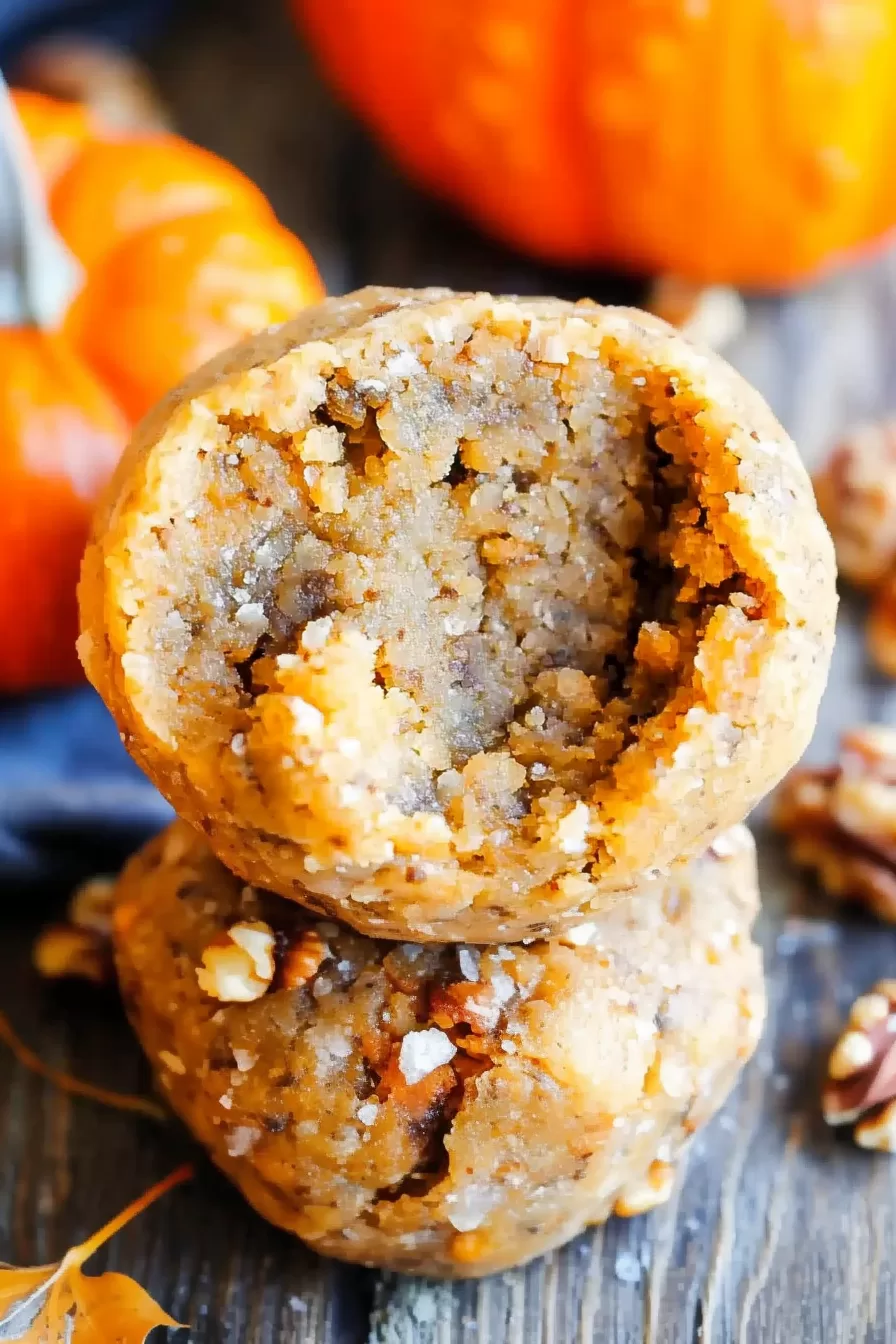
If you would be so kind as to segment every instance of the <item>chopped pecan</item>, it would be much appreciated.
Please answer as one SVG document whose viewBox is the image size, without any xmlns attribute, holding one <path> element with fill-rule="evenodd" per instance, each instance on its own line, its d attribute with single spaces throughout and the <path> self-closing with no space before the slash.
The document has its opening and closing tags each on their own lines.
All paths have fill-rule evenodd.
<svg viewBox="0 0 896 1344">
<path fill-rule="evenodd" d="M 64 924 L 57 924 L 44 929 L 36 939 L 33 950 L 33 962 L 40 976 L 46 979 L 83 979 L 99 985 L 111 983 L 113 973 L 110 945 L 93 931 Z"/>
<path fill-rule="evenodd" d="M 645 1176 L 639 1181 L 630 1184 L 621 1191 L 614 1205 L 613 1211 L 617 1216 L 628 1217 L 638 1216 L 650 1211 L 668 1201 L 674 1186 L 675 1176 L 675 1167 L 668 1163 L 657 1160 L 652 1163 Z"/>
<path fill-rule="evenodd" d="M 435 1024 L 446 1029 L 464 1022 L 475 1032 L 481 1034 L 491 1031 L 497 1026 L 501 1013 L 501 1005 L 491 985 L 486 983 L 464 981 L 437 987 L 430 994 L 429 1011 Z"/>
<path fill-rule="evenodd" d="M 823 1091 L 822 1106 L 825 1119 L 831 1125 L 855 1124 L 854 1137 L 859 1146 L 896 1153 L 896 980 L 883 980 L 856 1000 L 851 1009 L 847 1025 L 834 1047 L 828 1064 L 828 1081 Z"/>
<path fill-rule="evenodd" d="M 316 973 L 325 959 L 330 955 L 328 946 L 317 931 L 311 928 L 306 928 L 286 945 L 280 964 L 280 979 L 284 988 L 289 989 L 299 988 L 308 982 Z"/>
<path fill-rule="evenodd" d="M 896 417 L 875 424 L 866 424 L 855 430 L 836 446 L 814 482 L 819 507 L 834 537 L 840 572 L 853 583 L 863 588 L 875 588 L 891 573 L 896 562 L 896 421 Z"/>
<path fill-rule="evenodd" d="M 855 728 L 842 737 L 838 764 L 825 768 L 799 768 L 791 772 L 778 792 L 773 811 L 773 823 L 789 837 L 791 858 L 801 866 L 814 870 L 823 888 L 833 897 L 861 904 L 882 919 L 896 923 L 896 729 L 869 725 Z"/>
<path fill-rule="evenodd" d="M 38 935 L 32 953 L 34 965 L 40 975 L 48 979 L 85 979 L 100 986 L 114 982 L 114 970 L 111 940 L 115 879 L 108 877 L 95 877 L 77 887 L 68 904 L 66 921 L 49 926 Z"/>
<path fill-rule="evenodd" d="M 740 294 L 734 289 L 727 286 L 707 286 L 672 275 L 664 275 L 657 278 L 651 286 L 646 305 L 648 310 L 678 328 L 691 339 L 719 350 L 735 339 L 743 329 L 746 319 L 746 309 Z"/>
<path fill-rule="evenodd" d="M 392 1047 L 392 1040 L 386 1032 L 376 1027 L 368 1027 L 361 1031 L 360 1040 L 362 1053 L 366 1061 L 375 1069 L 380 1072 L 384 1069 L 389 1058 Z"/>
<path fill-rule="evenodd" d="M 491 1057 L 473 1057 L 462 1047 L 452 1061 L 452 1066 L 459 1081 L 464 1084 L 469 1081 L 473 1082 L 494 1065 Z"/>
<path fill-rule="evenodd" d="M 97 876 L 84 882 L 75 889 L 69 901 L 67 913 L 69 922 L 77 928 L 93 930 L 108 940 L 112 934 L 112 914 L 116 884 L 115 878 L 108 876 Z"/>
<path fill-rule="evenodd" d="M 883 581 L 877 589 L 872 602 L 866 629 L 867 645 L 871 658 L 879 670 L 888 676 L 896 678 L 896 571 L 892 571 Z"/>
<path fill-rule="evenodd" d="M 397 944 L 384 958 L 383 967 L 391 984 L 406 994 L 415 994 L 419 990 L 421 979 L 425 973 L 425 958 L 421 965 L 416 964 L 420 961 L 423 949 L 419 944 Z"/>
<path fill-rule="evenodd" d="M 262 997 L 268 990 L 274 978 L 275 966 L 274 960 L 275 934 L 264 921 L 241 921 L 232 925 L 225 933 L 211 942 L 202 953 L 202 965 L 196 968 L 196 977 L 200 988 L 205 994 L 222 1002 L 250 1002 Z"/>
<path fill-rule="evenodd" d="M 494 1247 L 494 1239 L 492 1234 L 481 1228 L 457 1233 L 453 1236 L 450 1249 L 453 1259 L 462 1264 L 475 1264 L 482 1260 L 492 1252 Z"/>
<path fill-rule="evenodd" d="M 450 1062 L 439 1063 L 423 1074 L 411 1073 L 409 1079 L 402 1065 L 402 1043 L 395 1042 L 375 1092 L 381 1102 L 391 1098 L 411 1119 L 419 1120 L 426 1116 L 445 1101 L 457 1084 L 457 1078 Z"/>
</svg>

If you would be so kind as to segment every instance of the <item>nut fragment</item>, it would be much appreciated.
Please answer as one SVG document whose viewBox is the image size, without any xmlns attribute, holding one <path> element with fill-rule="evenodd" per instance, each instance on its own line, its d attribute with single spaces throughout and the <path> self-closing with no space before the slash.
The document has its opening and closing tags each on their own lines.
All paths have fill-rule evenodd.
<svg viewBox="0 0 896 1344">
<path fill-rule="evenodd" d="M 896 678 L 896 571 L 890 573 L 877 590 L 870 609 L 866 633 L 868 651 L 872 660 L 879 670 L 888 676 Z"/>
<path fill-rule="evenodd" d="M 90 930 L 61 924 L 48 927 L 38 936 L 33 949 L 33 962 L 38 973 L 45 979 L 84 979 L 99 985 L 109 983 L 111 976 L 111 960 L 108 946 Z"/>
<path fill-rule="evenodd" d="M 657 1160 L 652 1163 L 643 1180 L 626 1187 L 617 1199 L 613 1210 L 616 1215 L 624 1217 L 633 1217 L 650 1211 L 664 1203 L 669 1199 L 674 1185 L 675 1169 L 671 1164 Z"/>
<path fill-rule="evenodd" d="M 832 1080 L 841 1081 L 846 1079 L 868 1067 L 874 1060 L 874 1050 L 868 1035 L 862 1030 L 848 1030 L 840 1038 L 831 1054 L 828 1067 L 829 1076 Z"/>
<path fill-rule="evenodd" d="M 828 1081 L 823 1092 L 822 1105 L 825 1120 L 832 1125 L 855 1124 L 854 1139 L 860 1146 L 896 1153 L 896 980 L 879 981 L 870 992 L 859 997 L 852 1006 L 846 1029 L 836 1043 L 829 1060 Z"/>
<path fill-rule="evenodd" d="M 263 996 L 273 981 L 275 968 L 274 959 L 275 937 L 270 927 L 262 921 L 244 921 L 232 925 L 223 939 L 211 943 L 202 953 L 202 966 L 196 969 L 197 982 L 204 993 L 223 1002 L 250 1002 Z"/>
<path fill-rule="evenodd" d="M 111 944 L 112 911 L 115 885 L 114 879 L 107 877 L 94 877 L 75 889 L 68 905 L 66 922 L 54 924 L 43 930 L 35 941 L 32 953 L 34 966 L 41 976 L 48 979 L 84 979 L 99 985 L 110 984 L 115 980 Z"/>
<path fill-rule="evenodd" d="M 896 417 L 878 423 L 863 425 L 844 438 L 834 449 L 814 483 L 819 507 L 830 529 L 835 542 L 840 573 L 861 588 L 875 588 L 891 573 L 896 562 L 896 421 Z"/>
<path fill-rule="evenodd" d="M 76 888 L 70 899 L 68 906 L 68 918 L 70 923 L 81 929 L 92 929 L 106 938 L 110 938 L 112 933 L 112 911 L 114 903 L 116 880 L 109 876 L 97 876 L 86 881 Z"/>
<path fill-rule="evenodd" d="M 456 1233 L 452 1239 L 450 1252 L 453 1259 L 461 1264 L 474 1264 L 483 1259 L 490 1253 L 493 1243 L 491 1234 L 487 1230 L 477 1229 Z"/>
<path fill-rule="evenodd" d="M 745 325 L 746 313 L 743 301 L 736 290 L 727 286 L 703 286 L 676 276 L 666 275 L 657 278 L 651 287 L 647 301 L 648 310 L 677 327 L 691 339 L 720 350 L 737 337 Z"/>
<path fill-rule="evenodd" d="M 791 772 L 777 794 L 772 821 L 789 837 L 791 858 L 801 866 L 814 870 L 823 888 L 834 898 L 861 904 L 882 919 L 896 923 L 896 730 L 874 725 L 856 727 L 842 737 L 838 764 L 825 768 L 799 768 Z"/>
<path fill-rule="evenodd" d="M 862 1119 L 856 1126 L 853 1132 L 856 1143 L 860 1146 L 867 1149 L 896 1153 L 896 1099 L 876 1109 L 872 1114 Z"/>
<path fill-rule="evenodd" d="M 896 416 L 879 422 L 863 425 L 838 444 L 814 482 L 819 507 L 833 534 L 840 573 L 857 586 L 874 593 L 867 630 L 868 648 L 873 661 L 885 673 L 896 678 Z"/>
<path fill-rule="evenodd" d="M 280 972 L 283 987 L 289 989 L 299 988 L 312 978 L 329 954 L 329 949 L 317 930 L 308 928 L 302 931 L 298 938 L 291 942 L 284 953 L 281 963 Z"/>
</svg>

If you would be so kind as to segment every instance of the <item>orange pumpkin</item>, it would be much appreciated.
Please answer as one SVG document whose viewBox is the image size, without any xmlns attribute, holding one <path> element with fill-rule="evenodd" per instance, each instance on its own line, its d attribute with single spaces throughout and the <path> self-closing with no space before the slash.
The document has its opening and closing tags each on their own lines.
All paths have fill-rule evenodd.
<svg viewBox="0 0 896 1344">
<path fill-rule="evenodd" d="M 56 231 L 84 269 L 79 286 L 49 331 L 35 323 L 0 327 L 0 677 L 0 690 L 66 683 L 79 675 L 75 651 L 77 574 L 93 504 L 115 464 L 132 425 L 165 391 L 200 363 L 253 330 L 278 323 L 323 294 L 320 278 L 305 247 L 279 224 L 261 192 L 231 165 L 169 133 L 113 137 L 97 127 L 84 109 L 36 94 L 15 92 L 13 100 L 28 139 Z"/>
<path fill-rule="evenodd" d="M 424 0 L 294 0 L 318 54 L 346 97 L 411 174 L 511 244 L 557 262 L 605 261 L 648 272 L 667 270 L 698 281 L 763 286 L 794 283 L 882 237 L 896 225 L 896 176 L 891 163 L 896 136 L 896 0 L 557 0 Z"/>
</svg>

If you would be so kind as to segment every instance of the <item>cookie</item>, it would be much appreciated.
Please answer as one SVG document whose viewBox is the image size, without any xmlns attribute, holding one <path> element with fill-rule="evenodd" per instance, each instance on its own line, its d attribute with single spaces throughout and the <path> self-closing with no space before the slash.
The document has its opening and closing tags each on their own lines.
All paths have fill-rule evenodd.
<svg viewBox="0 0 896 1344">
<path fill-rule="evenodd" d="M 800 755 L 810 736 L 831 650 L 836 600 L 832 548 L 796 450 L 762 401 L 724 362 L 649 315 L 585 303 L 371 289 L 329 301 L 218 359 L 172 394 L 139 428 L 100 512 L 82 570 L 80 655 L 134 756 L 180 814 L 202 829 L 224 864 L 248 880 L 331 914 L 374 936 L 490 942 L 555 932 L 588 918 L 744 816 Z"/>
<path fill-rule="evenodd" d="M 167 1100 L 258 1212 L 327 1255 L 408 1272 L 449 1276 L 481 1275 L 524 1262 L 616 1212 L 640 1213 L 669 1195 L 682 1146 L 723 1102 L 761 1032 L 765 1005 L 760 954 L 749 935 L 757 904 L 754 846 L 744 826 L 720 835 L 705 855 L 560 938 L 523 945 L 453 946 L 373 940 L 242 882 L 223 868 L 192 829 L 177 822 L 131 861 L 119 882 L 114 919 L 117 963 L 127 1010 Z"/>
</svg>

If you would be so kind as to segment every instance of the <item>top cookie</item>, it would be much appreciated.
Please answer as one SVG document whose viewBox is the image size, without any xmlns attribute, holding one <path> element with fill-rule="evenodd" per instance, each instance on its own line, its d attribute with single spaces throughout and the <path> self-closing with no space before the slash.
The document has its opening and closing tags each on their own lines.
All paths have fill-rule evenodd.
<svg viewBox="0 0 896 1344">
<path fill-rule="evenodd" d="M 82 569 L 80 656 L 140 765 L 234 872 L 378 936 L 484 942 L 543 936 L 575 923 L 739 820 L 800 755 L 810 735 L 830 656 L 836 603 L 832 548 L 796 450 L 761 399 L 721 360 L 645 313 L 544 299 L 369 289 L 325 303 L 215 359 L 166 398 L 137 430 L 101 508 Z"/>
</svg>

